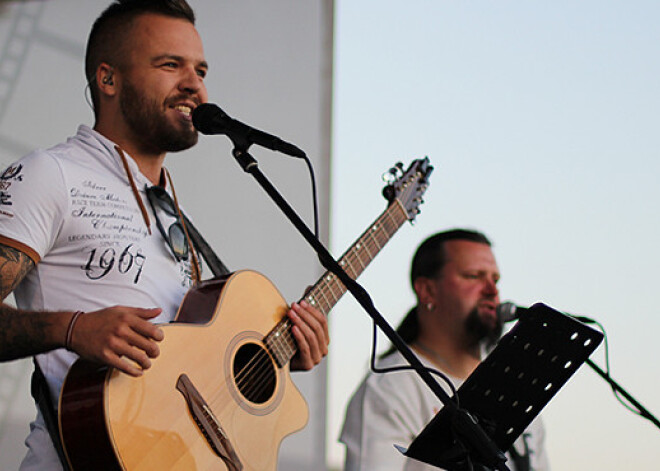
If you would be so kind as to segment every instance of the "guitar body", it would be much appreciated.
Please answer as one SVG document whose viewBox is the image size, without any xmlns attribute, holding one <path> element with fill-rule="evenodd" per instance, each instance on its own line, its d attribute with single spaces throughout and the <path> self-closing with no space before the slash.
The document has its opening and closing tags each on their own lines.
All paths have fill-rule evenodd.
<svg viewBox="0 0 660 471">
<path fill-rule="evenodd" d="M 286 435 L 304 427 L 308 418 L 307 405 L 290 378 L 288 365 L 279 367 L 262 342 L 267 333 L 285 316 L 289 306 L 269 280 L 254 271 L 239 271 L 223 280 L 212 280 L 192 289 L 184 298 L 176 322 L 161 326 L 166 336 L 160 344 L 160 354 L 143 376 L 136 378 L 80 360 L 74 364 L 64 384 L 60 400 L 60 427 L 67 456 L 74 471 L 82 469 L 143 470 L 276 470 L 279 444 Z M 198 414 L 190 406 L 182 390 L 182 375 L 200 397 L 210 414 Z M 222 442 L 229 445 L 222 454 L 213 449 L 214 441 L 205 436 L 216 431 L 215 444 Z M 204 419 L 208 421 L 206 429 L 196 423 Z"/>
</svg>

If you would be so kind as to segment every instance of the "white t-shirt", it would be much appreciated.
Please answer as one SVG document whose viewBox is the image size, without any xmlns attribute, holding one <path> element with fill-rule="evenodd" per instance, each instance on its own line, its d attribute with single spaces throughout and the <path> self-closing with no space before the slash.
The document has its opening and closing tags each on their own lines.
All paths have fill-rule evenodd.
<svg viewBox="0 0 660 471">
<path fill-rule="evenodd" d="M 86 126 L 80 126 L 76 135 L 63 143 L 47 150 L 35 151 L 13 164 L 0 175 L 0 242 L 22 250 L 38 262 L 14 291 L 17 307 L 26 310 L 81 310 L 87 312 L 116 305 L 147 308 L 160 307 L 164 311 L 153 321 L 163 323 L 172 320 L 185 293 L 192 284 L 190 263 L 186 261 L 177 262 L 156 227 L 153 212 L 144 191 L 151 183 L 139 170 L 134 160 L 127 155 L 128 164 L 151 221 L 150 235 L 115 144 Z M 48 383 L 55 405 L 66 373 L 77 356 L 71 352 L 59 349 L 37 357 Z M 23 465 L 20 469 L 60 469 L 58 462 L 53 468 L 40 460 L 39 455 L 45 453 L 52 457 L 52 446 L 43 442 L 43 423 L 40 417 L 32 426 L 31 435 L 26 442 L 30 448 L 27 461 L 39 463 L 33 466 Z M 166 230 L 175 219 L 158 208 L 158 215 Z"/>
<path fill-rule="evenodd" d="M 407 449 L 411 443 L 444 405 L 414 371 L 401 371 L 383 374 L 369 373 L 351 399 L 347 408 L 345 420 L 339 440 L 346 445 L 345 471 L 437 471 L 438 468 L 406 457 L 396 449 L 394 444 Z M 531 471 L 547 471 L 549 467 L 544 447 L 544 431 L 541 419 L 537 417 L 514 444 L 519 454 L 524 455 L 526 441 L 529 451 Z M 376 366 L 383 368 L 408 364 L 398 351 L 380 360 Z M 437 367 L 424 358 L 419 358 L 426 367 L 437 369 Z M 437 380 L 447 394 L 451 396 L 451 392 L 447 384 Z M 456 378 L 449 377 L 456 388 L 463 382 Z M 508 459 L 507 466 L 511 467 L 512 460 Z"/>
</svg>

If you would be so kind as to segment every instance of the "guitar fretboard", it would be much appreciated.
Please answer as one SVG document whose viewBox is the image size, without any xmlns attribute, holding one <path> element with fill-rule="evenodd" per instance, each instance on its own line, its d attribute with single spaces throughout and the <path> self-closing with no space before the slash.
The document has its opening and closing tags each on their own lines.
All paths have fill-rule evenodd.
<svg viewBox="0 0 660 471">
<path fill-rule="evenodd" d="M 351 279 L 356 279 L 365 269 L 396 232 L 408 219 L 406 211 L 398 200 L 394 201 L 342 256 L 338 263 Z M 335 274 L 327 271 L 308 292 L 304 299 L 327 316 L 331 309 L 348 290 Z M 283 318 L 265 338 L 264 342 L 280 367 L 286 364 L 297 351 L 297 346 L 290 331 L 292 324 L 288 318 Z"/>
</svg>

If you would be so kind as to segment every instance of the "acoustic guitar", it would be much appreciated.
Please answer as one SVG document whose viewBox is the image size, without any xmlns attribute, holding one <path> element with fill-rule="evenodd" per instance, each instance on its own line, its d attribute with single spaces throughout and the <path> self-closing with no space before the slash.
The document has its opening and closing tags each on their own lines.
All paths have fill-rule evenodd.
<svg viewBox="0 0 660 471">
<path fill-rule="evenodd" d="M 81 359 L 76 361 L 66 377 L 60 397 L 59 412 L 60 433 L 68 461 L 72 470 L 125 470 L 129 471 L 180 470 L 275 470 L 280 443 L 284 437 L 304 427 L 308 418 L 307 404 L 290 378 L 288 361 L 298 352 L 286 313 L 289 307 L 279 292 L 267 278 L 257 272 L 246 270 L 200 283 L 185 295 L 174 322 L 162 326 L 166 337 L 160 344 L 160 355 L 142 377 L 132 377 L 114 369 Z M 351 279 L 356 279 L 405 221 L 415 220 L 433 168 L 425 158 L 413 161 L 406 171 L 400 163 L 388 172 L 391 179 L 383 191 L 389 206 L 338 261 Z M 326 315 L 347 290 L 334 274 L 326 272 L 306 294 L 305 299 Z"/>
</svg>

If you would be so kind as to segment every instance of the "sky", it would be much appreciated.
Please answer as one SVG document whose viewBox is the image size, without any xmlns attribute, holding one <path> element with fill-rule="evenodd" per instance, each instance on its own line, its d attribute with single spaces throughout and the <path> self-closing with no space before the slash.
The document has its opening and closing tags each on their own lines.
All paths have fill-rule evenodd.
<svg viewBox="0 0 660 471">
<path fill-rule="evenodd" d="M 359 280 L 387 320 L 395 326 L 414 302 L 408 279 L 410 257 L 419 243 L 434 232 L 457 226 L 483 230 L 492 241 L 501 272 L 500 297 L 526 307 L 540 301 L 558 310 L 593 317 L 602 323 L 608 336 L 612 377 L 652 413 L 660 414 L 656 336 L 660 326 L 657 303 L 660 257 L 658 247 L 660 203 L 660 132 L 660 4 L 650 1 L 570 1 L 536 2 L 336 0 L 335 35 L 331 247 L 337 257 L 385 210 L 381 175 L 394 164 L 428 156 L 435 168 L 417 220 L 402 227 Z M 616 401 L 606 383 L 585 364 L 543 409 L 548 448 L 552 469 L 575 470 L 657 469 L 658 427 L 628 412 Z M 344 448 L 337 441 L 346 403 L 367 370 L 373 326 L 366 314 L 348 294 L 330 314 L 331 330 L 328 429 L 328 456 L 333 465 L 341 462 Z M 605 365 L 602 345 L 591 357 L 598 365 Z M 379 351 L 389 343 L 380 335 Z"/>
</svg>

